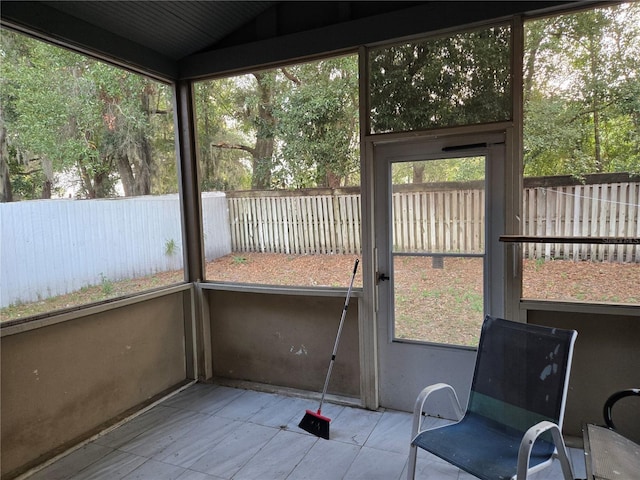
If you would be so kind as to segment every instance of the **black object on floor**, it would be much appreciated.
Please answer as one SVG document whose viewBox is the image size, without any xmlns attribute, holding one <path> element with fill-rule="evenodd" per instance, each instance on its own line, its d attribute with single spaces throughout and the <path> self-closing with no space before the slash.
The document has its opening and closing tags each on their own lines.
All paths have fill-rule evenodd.
<svg viewBox="0 0 640 480">
<path fill-rule="evenodd" d="M 302 429 L 312 434 L 322 438 L 329 439 L 330 425 L 331 419 L 322 415 L 321 410 L 324 399 L 327 389 L 336 355 L 341 333 L 344 323 L 354 281 L 360 259 L 356 259 L 351 279 L 342 313 L 338 330 L 330 362 L 325 381 L 319 406 L 318 411 L 307 410 L 303 418 L 298 426 Z"/>
</svg>

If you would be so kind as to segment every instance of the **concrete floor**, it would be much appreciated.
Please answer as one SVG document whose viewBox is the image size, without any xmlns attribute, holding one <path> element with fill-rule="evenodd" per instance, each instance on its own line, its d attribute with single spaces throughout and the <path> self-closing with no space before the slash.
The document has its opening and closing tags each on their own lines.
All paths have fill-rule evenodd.
<svg viewBox="0 0 640 480">
<path fill-rule="evenodd" d="M 325 440 L 309 434 L 297 426 L 307 409 L 317 409 L 317 401 L 208 384 L 196 384 L 157 405 L 130 421 L 102 435 L 30 476 L 29 480 L 92 479 L 214 480 L 219 479 L 247 480 L 308 479 L 336 480 L 368 479 L 392 480 L 405 479 L 411 427 L 411 414 L 389 410 L 374 412 L 357 408 L 324 403 L 322 414 L 332 419 L 330 426 L 331 440 Z M 424 480 L 459 480 L 476 478 L 425 452 L 420 451 L 416 478 Z M 569 449 L 576 479 L 586 477 L 582 450 Z M 563 479 L 557 460 L 551 467 L 529 478 L 537 480 Z"/>
</svg>

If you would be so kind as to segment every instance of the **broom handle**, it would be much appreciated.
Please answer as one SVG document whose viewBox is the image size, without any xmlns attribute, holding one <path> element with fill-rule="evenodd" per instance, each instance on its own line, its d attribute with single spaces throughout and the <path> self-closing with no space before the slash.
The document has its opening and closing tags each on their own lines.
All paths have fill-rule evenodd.
<svg viewBox="0 0 640 480">
<path fill-rule="evenodd" d="M 341 317 L 339 326 L 327 374 L 324 385 L 318 410 L 318 414 L 320 414 L 329 382 L 338 347 L 342 329 L 348 307 L 352 289 L 358 266 L 360 260 L 356 258 L 352 275 Z"/>
</svg>

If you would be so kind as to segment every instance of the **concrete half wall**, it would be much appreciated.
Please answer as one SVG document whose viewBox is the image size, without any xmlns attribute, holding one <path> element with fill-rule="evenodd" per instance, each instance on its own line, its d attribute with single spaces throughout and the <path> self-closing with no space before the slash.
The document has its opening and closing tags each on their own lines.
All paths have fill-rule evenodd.
<svg viewBox="0 0 640 480">
<path fill-rule="evenodd" d="M 575 346 L 565 417 L 564 430 L 566 434 L 582 438 L 582 428 L 587 423 L 603 425 L 603 407 L 608 397 L 616 391 L 629 388 L 640 388 L 640 316 L 590 313 L 541 311 L 529 310 L 527 314 L 528 322 L 556 327 L 577 330 L 578 334 Z M 640 443 L 640 397 L 629 397 L 618 402 L 613 408 L 613 419 L 620 433 Z"/>
<path fill-rule="evenodd" d="M 211 290 L 207 292 L 211 322 L 213 375 L 230 379 L 257 382 L 271 385 L 318 392 L 322 390 L 335 340 L 344 303 L 344 297 L 220 291 Z M 360 396 L 360 381 L 357 298 L 351 298 L 344 325 L 328 390 L 332 394 L 355 397 Z"/>
<path fill-rule="evenodd" d="M 1 472 L 3 480 L 36 465 L 95 433 L 166 390 L 184 381 L 186 377 L 185 354 L 185 302 L 190 291 L 183 291 L 87 316 L 4 336 L 1 341 Z"/>
</svg>

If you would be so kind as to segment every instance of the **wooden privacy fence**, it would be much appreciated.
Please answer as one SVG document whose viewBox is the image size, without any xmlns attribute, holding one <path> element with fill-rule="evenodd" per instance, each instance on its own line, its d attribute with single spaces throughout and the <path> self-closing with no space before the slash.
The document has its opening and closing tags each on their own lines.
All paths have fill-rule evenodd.
<svg viewBox="0 0 640 480">
<path fill-rule="evenodd" d="M 472 253 L 482 253 L 484 249 L 484 223 L 485 218 L 484 205 L 485 192 L 482 188 L 427 191 L 394 192 L 392 200 L 393 244 L 393 252 Z"/>
<path fill-rule="evenodd" d="M 359 254 L 361 250 L 360 237 L 360 193 L 352 193 L 353 189 L 312 189 L 301 193 L 281 192 L 244 192 L 244 196 L 237 196 L 239 192 L 228 194 L 229 213 L 232 249 L 238 252 L 253 252 L 299 254 Z"/>
<path fill-rule="evenodd" d="M 622 182 L 617 183 L 525 188 L 523 203 L 523 235 L 530 236 L 617 237 L 640 237 L 640 182 Z M 551 258 L 627 262 L 640 262 L 640 247 L 636 244 L 614 244 L 524 243 L 523 247 L 526 258 Z"/>
<path fill-rule="evenodd" d="M 238 252 L 257 252 L 299 254 L 332 253 L 360 254 L 360 197 L 358 188 L 319 189 L 291 192 L 228 192 L 229 214 L 232 250 Z M 569 177 L 553 177 L 542 179 L 524 179 L 522 234 L 532 236 L 595 236 L 640 237 L 640 182 L 589 183 L 624 178 L 629 175 L 588 176 L 585 185 Z M 466 189 L 460 183 L 453 185 L 410 185 L 394 188 L 392 203 L 393 247 L 395 252 L 423 252 L 478 253 L 484 251 L 484 190 L 471 183 Z M 613 245 L 563 244 L 540 244 L 530 243 L 523 246 L 525 258 L 560 258 L 582 260 L 640 262 L 640 246 L 636 244 Z"/>
</svg>

